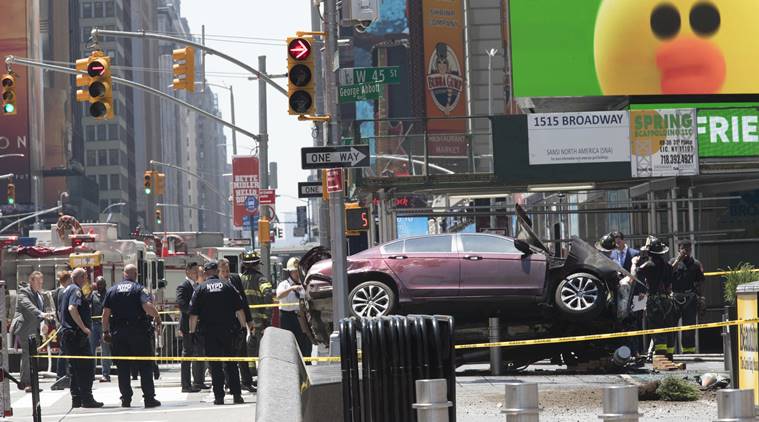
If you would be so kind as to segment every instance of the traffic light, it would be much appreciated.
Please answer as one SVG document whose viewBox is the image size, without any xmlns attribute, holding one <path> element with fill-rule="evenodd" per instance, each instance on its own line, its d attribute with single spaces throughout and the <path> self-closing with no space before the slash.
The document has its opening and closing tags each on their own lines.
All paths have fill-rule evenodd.
<svg viewBox="0 0 759 422">
<path fill-rule="evenodd" d="M 112 79 L 111 81 L 110 59 L 103 51 L 97 50 L 92 52 L 90 56 L 76 61 L 76 69 L 81 72 L 86 72 L 86 74 L 78 74 L 76 80 L 77 87 L 87 87 L 87 89 L 78 89 L 76 93 L 76 99 L 80 102 L 90 102 L 89 112 L 90 116 L 98 119 L 113 119 Z"/>
<path fill-rule="evenodd" d="M 144 191 L 146 195 L 150 195 L 152 193 L 153 183 L 153 171 L 145 171 L 144 174 Z"/>
<path fill-rule="evenodd" d="M 155 222 L 158 226 L 159 225 L 162 223 L 162 213 L 160 209 L 156 209 L 155 212 Z"/>
<path fill-rule="evenodd" d="M 312 54 L 312 44 L 313 38 L 309 37 L 291 37 L 287 39 L 288 51 L 288 91 L 289 115 L 310 115 L 314 114 L 315 106 L 314 60 Z"/>
<path fill-rule="evenodd" d="M 270 224 L 269 220 L 265 217 L 260 217 L 258 224 L 258 230 L 259 242 L 263 244 L 264 243 L 271 243 L 271 239 Z"/>
<path fill-rule="evenodd" d="M 155 174 L 154 172 L 154 184 L 155 194 L 158 195 L 163 195 L 165 191 L 165 174 L 156 172 Z"/>
<path fill-rule="evenodd" d="M 194 79 L 195 63 L 194 56 L 195 58 L 194 48 L 190 47 L 187 47 L 173 50 L 172 57 L 174 61 L 173 68 L 173 73 L 174 77 L 172 85 L 175 90 L 184 89 L 190 92 L 194 92 L 194 87 L 195 83 Z"/>
<path fill-rule="evenodd" d="M 7 202 L 10 206 L 15 204 L 16 194 L 15 186 L 12 182 L 10 180 L 7 186 Z"/>
<path fill-rule="evenodd" d="M 3 115 L 17 115 L 16 106 L 16 84 L 15 77 L 11 74 L 4 74 L 1 79 L 2 91 L 2 111 Z"/>
<path fill-rule="evenodd" d="M 345 206 L 346 231 L 353 232 L 369 230 L 370 222 L 370 218 L 369 209 L 365 207 L 360 207 L 358 203 L 347 203 Z"/>
</svg>

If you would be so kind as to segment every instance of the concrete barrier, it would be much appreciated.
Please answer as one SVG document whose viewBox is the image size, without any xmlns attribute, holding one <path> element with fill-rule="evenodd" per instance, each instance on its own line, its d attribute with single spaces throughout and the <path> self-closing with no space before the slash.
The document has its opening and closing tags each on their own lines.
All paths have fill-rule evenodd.
<svg viewBox="0 0 759 422">
<path fill-rule="evenodd" d="M 303 422 L 304 405 L 302 387 L 309 385 L 307 373 L 294 336 L 291 332 L 270 326 L 264 332 L 259 351 L 258 386 L 255 420 L 259 422 L 278 422 L 282 421 Z"/>
</svg>

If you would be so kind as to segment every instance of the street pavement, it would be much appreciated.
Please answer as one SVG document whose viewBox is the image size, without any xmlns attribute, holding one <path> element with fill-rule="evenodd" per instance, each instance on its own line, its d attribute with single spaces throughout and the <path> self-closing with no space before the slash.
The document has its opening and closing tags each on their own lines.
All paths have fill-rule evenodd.
<svg viewBox="0 0 759 422">
<path fill-rule="evenodd" d="M 71 400 L 68 389 L 59 391 L 50 390 L 53 378 L 41 380 L 41 399 L 43 422 L 55 422 L 70 421 L 82 422 L 103 420 L 125 422 L 138 421 L 142 422 L 167 421 L 198 422 L 211 420 L 211 418 L 222 418 L 227 421 L 253 421 L 255 416 L 255 394 L 242 392 L 246 403 L 241 405 L 232 405 L 232 396 L 227 395 L 225 405 L 221 406 L 213 404 L 213 396 L 209 389 L 198 393 L 181 393 L 178 367 L 162 368 L 161 377 L 156 382 L 156 398 L 162 402 L 162 407 L 145 410 L 138 381 L 131 381 L 134 392 L 131 408 L 125 409 L 120 407 L 120 394 L 118 388 L 117 378 L 113 375 L 111 383 L 100 383 L 96 381 L 93 385 L 93 393 L 96 400 L 104 402 L 104 407 L 99 409 L 70 409 Z M 3 420 L 18 422 L 32 421 L 32 406 L 31 395 L 18 390 L 11 384 L 11 399 L 14 416 Z"/>
</svg>

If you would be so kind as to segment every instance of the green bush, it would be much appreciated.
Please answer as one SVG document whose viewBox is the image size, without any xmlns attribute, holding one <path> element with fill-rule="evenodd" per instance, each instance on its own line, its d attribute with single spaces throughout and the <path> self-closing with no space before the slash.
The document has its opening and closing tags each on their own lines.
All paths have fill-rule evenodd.
<svg viewBox="0 0 759 422">
<path fill-rule="evenodd" d="M 656 391 L 657 394 L 661 400 L 668 401 L 693 401 L 697 400 L 701 397 L 701 393 L 696 386 L 683 379 L 672 376 L 670 376 L 663 379 Z"/>
<path fill-rule="evenodd" d="M 759 273 L 755 272 L 755 268 L 752 264 L 746 263 L 739 263 L 736 268 L 729 267 L 725 271 L 729 273 L 724 276 L 725 280 L 724 291 L 724 298 L 727 304 L 734 305 L 736 302 L 736 290 L 739 285 L 759 280 Z"/>
</svg>

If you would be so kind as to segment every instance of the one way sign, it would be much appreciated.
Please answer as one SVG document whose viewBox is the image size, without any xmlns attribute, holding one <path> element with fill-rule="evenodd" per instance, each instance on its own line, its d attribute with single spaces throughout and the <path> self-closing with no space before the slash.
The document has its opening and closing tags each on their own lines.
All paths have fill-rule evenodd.
<svg viewBox="0 0 759 422">
<path fill-rule="evenodd" d="M 370 163 L 369 145 L 350 145 L 348 146 L 308 147 L 301 149 L 302 169 L 308 169 L 335 168 L 368 167 Z"/>
</svg>

